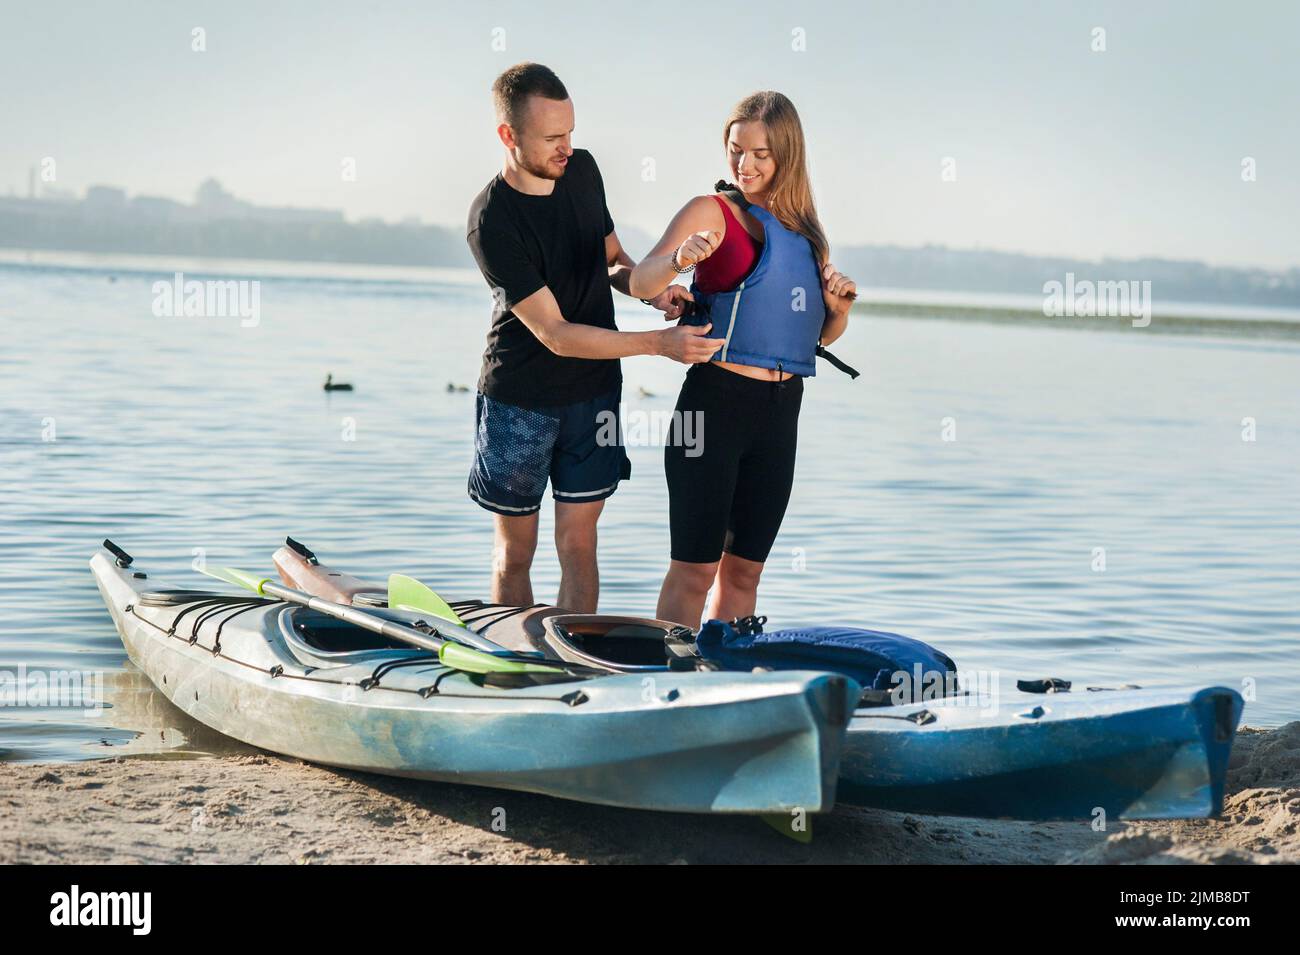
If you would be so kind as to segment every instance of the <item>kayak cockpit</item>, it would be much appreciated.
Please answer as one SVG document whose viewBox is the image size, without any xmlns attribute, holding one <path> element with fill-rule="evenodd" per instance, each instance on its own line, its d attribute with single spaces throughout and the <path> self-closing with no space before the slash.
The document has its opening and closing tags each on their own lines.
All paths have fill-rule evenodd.
<svg viewBox="0 0 1300 955">
<path fill-rule="evenodd" d="M 556 614 L 543 620 L 546 644 L 563 659 L 625 671 L 660 670 L 670 666 L 674 659 L 695 659 L 694 649 L 681 638 L 691 635 L 689 630 L 664 621 L 642 618 L 581 614 Z"/>
<path fill-rule="evenodd" d="M 308 666 L 347 665 L 372 656 L 401 657 L 416 655 L 429 656 L 429 652 L 366 630 L 338 618 L 303 607 L 288 607 L 279 616 L 278 626 L 285 643 L 295 657 Z M 374 611 L 376 615 L 391 616 L 381 611 Z M 399 622 L 406 622 L 393 616 Z"/>
</svg>

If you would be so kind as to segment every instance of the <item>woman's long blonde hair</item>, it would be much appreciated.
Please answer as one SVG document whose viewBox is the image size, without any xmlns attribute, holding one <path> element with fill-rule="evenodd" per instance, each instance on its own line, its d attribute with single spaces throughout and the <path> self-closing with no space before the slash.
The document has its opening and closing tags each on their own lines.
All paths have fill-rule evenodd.
<svg viewBox="0 0 1300 955">
<path fill-rule="evenodd" d="M 792 102 L 783 94 L 773 91 L 760 91 L 747 96 L 736 105 L 725 123 L 723 133 L 724 147 L 728 145 L 731 127 L 738 122 L 761 122 L 767 130 L 768 143 L 777 168 L 775 177 L 767 196 L 767 210 L 786 228 L 804 235 L 812 243 L 820 265 L 829 260 L 829 244 L 816 212 L 807 166 L 805 140 L 799 116 Z"/>
</svg>

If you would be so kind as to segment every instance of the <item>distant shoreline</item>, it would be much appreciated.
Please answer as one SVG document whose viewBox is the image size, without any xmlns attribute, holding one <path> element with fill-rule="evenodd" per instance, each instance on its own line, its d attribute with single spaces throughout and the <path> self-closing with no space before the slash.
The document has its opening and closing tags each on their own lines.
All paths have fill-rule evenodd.
<svg viewBox="0 0 1300 955">
<path fill-rule="evenodd" d="M 1082 330 L 1095 330 L 1126 333 L 1201 335 L 1292 340 L 1300 339 L 1300 318 L 1288 320 L 1207 317 L 1194 314 L 1156 313 L 1147 327 L 1135 327 L 1131 319 L 1124 317 L 1053 317 L 1031 309 L 1014 309 L 985 306 L 961 306 L 940 304 L 882 302 L 857 303 L 854 311 L 874 316 L 911 319 L 983 322 L 987 324 L 1026 325 Z"/>
<path fill-rule="evenodd" d="M 1045 315 L 1032 295 L 927 289 L 866 288 L 854 308 L 854 314 L 905 319 L 968 321 L 996 324 L 1043 326 L 1081 330 L 1222 336 L 1284 340 L 1300 339 L 1300 309 L 1252 305 L 1228 306 L 1215 303 L 1171 302 L 1163 308 L 1156 306 L 1150 326 L 1136 328 L 1127 317 L 1062 317 Z M 449 266 L 419 266 L 174 256 L 139 253 L 108 253 L 61 250 L 23 250 L 0 248 L 0 266 L 80 270 L 114 275 L 123 273 L 157 275 L 189 272 L 196 276 L 243 276 L 266 279 L 315 279 L 321 281 L 363 281 L 455 284 L 479 289 L 483 280 L 475 269 Z"/>
</svg>

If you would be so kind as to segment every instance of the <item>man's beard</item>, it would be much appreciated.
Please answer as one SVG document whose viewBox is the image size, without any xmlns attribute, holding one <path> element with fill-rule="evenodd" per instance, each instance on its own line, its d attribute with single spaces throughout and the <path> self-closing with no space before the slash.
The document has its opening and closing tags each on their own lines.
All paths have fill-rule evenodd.
<svg viewBox="0 0 1300 955">
<path fill-rule="evenodd" d="M 517 151 L 515 160 L 528 173 L 539 178 L 551 180 L 557 180 L 563 177 L 567 165 L 556 172 L 552 166 L 549 160 L 541 164 L 534 164 Z"/>
</svg>

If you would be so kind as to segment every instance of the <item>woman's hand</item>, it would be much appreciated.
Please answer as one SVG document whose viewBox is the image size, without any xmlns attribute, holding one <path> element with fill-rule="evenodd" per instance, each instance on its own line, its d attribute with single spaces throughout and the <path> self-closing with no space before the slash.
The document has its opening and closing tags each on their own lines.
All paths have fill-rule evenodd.
<svg viewBox="0 0 1300 955">
<path fill-rule="evenodd" d="M 822 269 L 823 295 L 825 305 L 830 315 L 847 315 L 857 294 L 856 282 L 836 270 L 829 261 Z"/>
<path fill-rule="evenodd" d="M 702 231 L 688 237 L 678 248 L 676 255 L 678 268 L 686 268 L 696 265 L 713 254 L 720 245 L 723 235 L 720 231 Z"/>
</svg>

